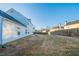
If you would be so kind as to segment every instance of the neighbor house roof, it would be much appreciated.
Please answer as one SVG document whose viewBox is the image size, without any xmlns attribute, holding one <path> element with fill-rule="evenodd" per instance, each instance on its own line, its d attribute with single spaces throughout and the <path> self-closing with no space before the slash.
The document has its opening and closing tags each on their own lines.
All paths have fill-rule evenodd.
<svg viewBox="0 0 79 59">
<path fill-rule="evenodd" d="M 65 25 L 70 25 L 74 24 L 79 23 L 79 20 L 74 20 L 76 21 L 67 22 L 67 24 Z"/>
<path fill-rule="evenodd" d="M 59 26 L 56 26 L 51 29 L 54 29 L 59 28 Z"/>
</svg>

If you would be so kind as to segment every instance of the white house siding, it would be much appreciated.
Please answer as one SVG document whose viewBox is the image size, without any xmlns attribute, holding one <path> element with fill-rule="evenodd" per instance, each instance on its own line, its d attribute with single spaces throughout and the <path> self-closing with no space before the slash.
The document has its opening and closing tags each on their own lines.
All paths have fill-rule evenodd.
<svg viewBox="0 0 79 59">
<path fill-rule="evenodd" d="M 23 37 L 31 34 L 31 30 L 30 32 L 29 29 L 30 31 L 29 26 L 25 27 L 18 23 L 10 20 L 8 19 L 4 19 L 3 22 L 3 29 L 2 40 L 2 44 L 4 44 L 11 41 L 18 39 Z M 26 31 L 30 33 L 29 34 L 27 33 L 26 35 L 25 30 L 28 30 Z M 18 31 L 20 31 L 20 35 L 17 34 Z M 18 30 L 18 28 L 19 28 L 19 29 Z"/>
<path fill-rule="evenodd" d="M 29 34 L 29 35 L 34 33 L 32 33 L 33 31 L 33 26 L 31 22 L 29 20 L 29 24 L 27 25 L 28 29 L 27 27 Z"/>
<path fill-rule="evenodd" d="M 0 44 L 4 44 L 9 42 L 29 35 L 32 34 L 32 31 L 33 31 L 33 26 L 31 22 L 32 21 L 25 17 L 25 16 L 22 15 L 23 15 L 16 11 L 16 10 L 14 10 L 13 8 L 9 9 L 6 13 L 2 12 L 2 15 L 3 17 L 0 17 Z M 3 18 L 5 16 L 6 18 Z M 8 18 L 8 19 L 7 19 Z"/>
<path fill-rule="evenodd" d="M 0 44 L 2 44 L 2 17 L 0 15 Z"/>
</svg>

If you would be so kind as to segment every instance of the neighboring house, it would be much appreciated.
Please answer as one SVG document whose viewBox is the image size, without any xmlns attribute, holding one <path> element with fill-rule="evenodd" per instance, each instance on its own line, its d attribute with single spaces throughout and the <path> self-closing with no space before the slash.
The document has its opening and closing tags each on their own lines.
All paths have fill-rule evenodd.
<svg viewBox="0 0 79 59">
<path fill-rule="evenodd" d="M 32 25 L 31 20 L 27 18 L 12 8 L 10 9 L 6 12 L 4 12 L 0 10 L 0 43 L 1 45 L 9 42 L 23 37 L 27 36 L 32 34 L 33 28 L 33 23 Z"/>
<path fill-rule="evenodd" d="M 49 35 L 50 33 L 54 34 L 59 35 L 72 36 L 79 36 L 79 20 L 74 20 L 76 21 L 67 22 L 67 20 L 63 26 L 59 26 L 53 27 L 51 30 L 50 28 Z"/>
<path fill-rule="evenodd" d="M 79 20 L 75 20 L 77 21 L 66 22 L 65 26 L 64 24 L 64 29 L 74 29 L 79 28 Z"/>
<path fill-rule="evenodd" d="M 50 32 L 54 32 L 59 30 L 63 30 L 65 28 L 63 26 L 59 25 L 60 26 L 56 26 L 51 29 L 50 28 Z"/>
<path fill-rule="evenodd" d="M 50 32 L 53 32 L 59 30 L 59 26 L 56 26 L 51 29 L 50 28 Z"/>
<path fill-rule="evenodd" d="M 50 32 L 53 32 L 61 30 L 74 29 L 78 29 L 79 27 L 79 20 L 75 20 L 77 21 L 66 22 L 68 21 L 65 22 L 64 26 L 58 25 L 60 26 L 56 26 L 51 29 L 50 28 Z"/>
<path fill-rule="evenodd" d="M 42 29 L 41 32 L 44 33 L 48 33 L 49 30 L 47 29 Z"/>
</svg>

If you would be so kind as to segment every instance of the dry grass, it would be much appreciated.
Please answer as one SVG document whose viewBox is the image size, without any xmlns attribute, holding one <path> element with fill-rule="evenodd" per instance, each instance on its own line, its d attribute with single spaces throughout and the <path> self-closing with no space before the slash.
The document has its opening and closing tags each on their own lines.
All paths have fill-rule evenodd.
<svg viewBox="0 0 79 59">
<path fill-rule="evenodd" d="M 30 56 L 32 55 L 33 56 L 37 55 L 40 56 L 45 56 L 43 55 L 50 56 L 68 56 L 66 55 L 70 56 L 75 55 L 73 56 L 78 55 L 79 55 L 79 38 L 71 37 L 62 36 L 52 35 L 51 36 L 45 35 L 34 35 L 27 37 L 20 39 L 22 40 L 17 40 L 13 42 L 8 43 L 9 47 L 2 49 L 3 50 L 0 54 L 1 55 L 15 55 L 19 56 L 17 55 L 22 56 L 27 56 L 25 55 Z"/>
</svg>

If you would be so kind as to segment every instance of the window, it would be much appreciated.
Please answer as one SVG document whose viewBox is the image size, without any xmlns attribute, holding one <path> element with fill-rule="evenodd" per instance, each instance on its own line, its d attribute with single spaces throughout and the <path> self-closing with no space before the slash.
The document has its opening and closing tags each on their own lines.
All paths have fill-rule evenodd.
<svg viewBox="0 0 79 59">
<path fill-rule="evenodd" d="M 20 35 L 20 31 L 17 31 L 17 35 Z"/>
<path fill-rule="evenodd" d="M 29 35 L 29 32 L 28 33 Z"/>
<path fill-rule="evenodd" d="M 27 28 L 27 25 L 26 26 Z"/>
<path fill-rule="evenodd" d="M 20 28 L 21 27 L 17 27 L 16 32 L 17 30 L 17 35 L 21 35 Z"/>
<path fill-rule="evenodd" d="M 20 29 L 18 26 L 17 29 Z"/>
<path fill-rule="evenodd" d="M 25 34 L 27 34 L 27 30 L 25 30 Z"/>
<path fill-rule="evenodd" d="M 12 13 L 13 13 L 13 10 L 9 11 Z"/>
</svg>

